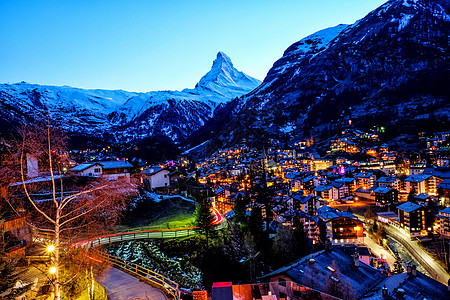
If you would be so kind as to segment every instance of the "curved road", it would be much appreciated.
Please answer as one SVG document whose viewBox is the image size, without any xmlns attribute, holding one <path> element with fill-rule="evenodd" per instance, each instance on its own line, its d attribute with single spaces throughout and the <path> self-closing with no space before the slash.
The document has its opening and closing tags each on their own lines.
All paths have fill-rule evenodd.
<svg viewBox="0 0 450 300">
<path fill-rule="evenodd" d="M 429 273 L 434 279 L 446 285 L 447 285 L 449 280 L 450 276 L 447 272 L 438 262 L 419 246 L 417 241 L 412 241 L 408 240 L 408 237 L 404 237 L 402 233 L 397 229 L 391 226 L 386 226 L 387 230 L 386 231 L 388 236 L 390 236 L 397 241 L 403 245 L 413 256 Z"/>
</svg>

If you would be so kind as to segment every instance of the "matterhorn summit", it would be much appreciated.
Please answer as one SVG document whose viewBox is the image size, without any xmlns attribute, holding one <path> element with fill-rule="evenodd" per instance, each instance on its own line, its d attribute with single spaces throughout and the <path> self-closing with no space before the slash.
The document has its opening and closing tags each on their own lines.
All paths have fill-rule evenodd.
<svg viewBox="0 0 450 300">
<path fill-rule="evenodd" d="M 253 89 L 261 83 L 260 81 L 247 75 L 244 73 L 234 68 L 232 61 L 225 53 L 219 51 L 215 60 L 214 61 L 210 71 L 204 75 L 196 85 L 195 89 L 200 90 L 209 90 L 227 97 L 234 97 L 246 90 L 249 91 Z"/>
</svg>

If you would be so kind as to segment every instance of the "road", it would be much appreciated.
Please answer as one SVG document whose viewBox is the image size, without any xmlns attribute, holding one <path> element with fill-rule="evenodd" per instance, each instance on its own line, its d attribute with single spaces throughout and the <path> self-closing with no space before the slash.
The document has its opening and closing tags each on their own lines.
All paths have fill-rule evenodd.
<svg viewBox="0 0 450 300">
<path fill-rule="evenodd" d="M 403 232 L 397 227 L 390 225 L 385 225 L 386 231 L 389 236 L 404 246 L 410 254 L 432 277 L 443 284 L 448 285 L 448 281 L 450 278 L 449 274 L 429 253 L 419 246 L 417 241 L 413 241 Z M 356 203 L 341 205 L 334 205 L 332 206 L 345 211 L 350 207 L 355 215 L 357 215 L 362 220 L 364 220 L 363 214 L 369 205 L 373 205 L 374 201 L 358 201 Z M 372 241 L 367 236 L 366 238 L 368 242 L 366 243 L 369 247 L 373 247 L 374 251 L 378 255 L 385 252 L 392 256 L 389 251 L 382 252 L 383 247 L 377 248 Z M 392 270 L 392 268 L 388 259 L 388 263 Z M 389 260 L 389 257 L 386 253 L 387 257 Z"/>
<path fill-rule="evenodd" d="M 388 264 L 391 270 L 393 270 L 396 259 L 392 254 L 381 246 L 376 243 L 370 236 L 366 234 L 366 236 L 364 239 L 365 244 L 370 248 L 372 252 L 376 254 L 379 258 L 384 258 Z"/>
<path fill-rule="evenodd" d="M 429 273 L 433 278 L 437 280 L 446 285 L 448 284 L 448 280 L 450 279 L 450 275 L 448 273 L 429 253 L 419 246 L 418 241 L 411 241 L 409 237 L 399 229 L 393 226 L 388 225 L 385 227 L 388 235 L 403 245 L 410 253 Z"/>
</svg>

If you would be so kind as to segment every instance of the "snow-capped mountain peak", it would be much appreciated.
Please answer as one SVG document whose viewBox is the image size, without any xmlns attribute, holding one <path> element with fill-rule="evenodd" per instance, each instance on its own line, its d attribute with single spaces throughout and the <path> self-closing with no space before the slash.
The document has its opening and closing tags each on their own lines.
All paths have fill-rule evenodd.
<svg viewBox="0 0 450 300">
<path fill-rule="evenodd" d="M 0 120 L 13 123 L 21 123 L 23 119 L 29 117 L 38 119 L 48 114 L 53 118 L 60 121 L 68 131 L 97 135 L 106 132 L 113 132 L 121 135 L 123 140 L 133 139 L 156 135 L 165 135 L 176 141 L 180 141 L 204 124 L 211 116 L 218 104 L 224 103 L 251 91 L 260 84 L 259 80 L 253 78 L 235 69 L 231 60 L 225 53 L 219 52 L 209 72 L 203 76 L 196 88 L 179 91 L 156 91 L 144 93 L 136 93 L 123 91 L 95 90 L 88 90 L 64 86 L 45 86 L 34 84 L 21 83 L 13 84 L 0 84 Z"/>
<path fill-rule="evenodd" d="M 204 75 L 196 85 L 195 89 L 199 90 L 209 90 L 227 96 L 228 91 L 225 91 L 223 88 L 238 90 L 253 88 L 260 84 L 260 81 L 247 75 L 244 73 L 234 68 L 232 61 L 225 53 L 219 51 L 212 65 L 211 70 Z"/>
</svg>

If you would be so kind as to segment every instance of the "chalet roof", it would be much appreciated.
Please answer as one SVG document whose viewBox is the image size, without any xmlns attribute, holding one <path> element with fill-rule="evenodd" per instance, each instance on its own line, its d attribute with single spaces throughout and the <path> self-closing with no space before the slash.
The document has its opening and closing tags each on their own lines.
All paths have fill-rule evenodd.
<svg viewBox="0 0 450 300">
<path fill-rule="evenodd" d="M 133 166 L 127 161 L 100 161 L 95 163 L 102 165 L 103 169 L 107 169 L 126 168 L 132 168 Z"/>
<path fill-rule="evenodd" d="M 89 163 L 82 163 L 70 169 L 72 171 L 78 172 L 83 171 L 95 165 L 100 165 L 99 163 L 91 162 Z"/>
<path fill-rule="evenodd" d="M 381 177 L 376 181 L 379 183 L 393 183 L 398 179 L 395 177 Z"/>
<path fill-rule="evenodd" d="M 426 175 L 430 175 L 438 177 L 444 179 L 450 179 L 450 168 L 448 167 L 441 167 L 437 168 L 433 167 L 434 168 L 428 168 L 424 169 L 423 173 L 421 174 Z"/>
<path fill-rule="evenodd" d="M 296 177 L 301 176 L 302 173 L 298 172 L 290 172 L 286 174 L 285 177 L 286 178 L 288 179 L 292 179 Z"/>
<path fill-rule="evenodd" d="M 429 198 L 431 198 L 429 197 L 431 196 L 426 193 L 422 193 L 415 196 L 416 199 L 425 200 Z"/>
<path fill-rule="evenodd" d="M 398 299 L 395 290 L 402 288 L 405 292 L 402 299 L 406 300 L 425 299 L 448 299 L 449 294 L 445 285 L 417 271 L 417 276 L 413 276 L 406 273 L 397 274 L 387 277 L 370 290 L 366 295 L 360 298 L 366 300 L 385 299 L 389 300 L 394 299 Z M 385 297 L 382 297 L 382 290 L 383 286 L 387 288 L 389 296 Z"/>
<path fill-rule="evenodd" d="M 417 175 L 411 175 L 406 178 L 405 181 L 413 182 L 417 183 L 428 179 L 432 175 L 427 175 L 419 174 Z"/>
<path fill-rule="evenodd" d="M 409 213 L 422 207 L 422 206 L 419 205 L 415 203 L 411 202 L 405 202 L 397 207 L 397 209 L 404 211 L 408 213 Z"/>
<path fill-rule="evenodd" d="M 373 192 L 378 193 L 386 194 L 387 193 L 391 191 L 391 189 L 390 188 L 382 187 L 378 187 L 374 189 Z"/>
<path fill-rule="evenodd" d="M 279 275 L 286 275 L 294 281 L 301 284 L 307 283 L 309 276 L 314 276 L 314 280 L 318 285 L 317 289 L 323 291 L 327 276 L 332 272 L 329 268 L 334 262 L 339 266 L 339 270 L 341 274 L 341 279 L 345 282 L 348 280 L 355 292 L 357 299 L 365 294 L 386 277 L 378 270 L 362 262 L 359 263 L 359 267 L 354 266 L 353 258 L 341 247 L 332 247 L 332 251 L 320 251 L 307 256 L 290 265 L 278 269 L 262 277 L 267 279 L 275 277 Z M 310 259 L 314 260 L 313 264 L 310 263 Z"/>
<path fill-rule="evenodd" d="M 329 190 L 333 188 L 334 186 L 330 184 L 331 185 L 326 185 L 323 184 L 319 185 L 313 190 L 316 191 L 320 192 Z"/>
<path fill-rule="evenodd" d="M 442 181 L 437 187 L 438 188 L 446 189 L 449 190 L 450 188 L 450 179 L 446 179 Z"/>
<path fill-rule="evenodd" d="M 396 213 L 392 212 L 378 212 L 377 215 L 384 218 L 390 219 L 394 219 L 398 217 L 398 215 Z"/>
<path fill-rule="evenodd" d="M 125 161 L 100 161 L 96 162 L 89 162 L 83 163 L 69 170 L 79 172 L 87 169 L 95 165 L 103 166 L 101 167 L 106 170 L 108 169 L 127 168 L 131 168 L 133 167 L 129 162 Z"/>
<path fill-rule="evenodd" d="M 318 209 L 317 208 L 316 214 L 317 212 L 318 217 L 326 221 L 337 218 L 341 217 L 345 217 L 355 219 L 357 219 L 357 217 L 351 213 L 347 212 L 339 211 L 337 209 L 324 205 L 323 206 Z"/>
<path fill-rule="evenodd" d="M 353 178 L 341 177 L 343 178 L 336 179 L 335 182 L 350 183 L 352 183 L 356 180 Z"/>
<path fill-rule="evenodd" d="M 165 170 L 166 171 L 170 173 L 170 171 L 164 168 L 162 168 L 159 166 L 152 166 L 142 171 L 142 173 L 143 173 L 150 176 L 158 173 Z"/>
<path fill-rule="evenodd" d="M 314 195 L 310 194 L 306 196 L 298 194 L 299 193 L 296 193 L 291 196 L 291 198 L 292 198 L 297 201 L 298 201 L 303 204 L 310 200 L 314 198 Z"/>
<path fill-rule="evenodd" d="M 340 182 L 335 182 L 331 183 L 331 185 L 332 186 L 339 189 L 340 187 L 341 189 L 344 185 L 344 183 Z"/>
<path fill-rule="evenodd" d="M 371 172 L 361 172 L 357 174 L 356 173 L 355 177 L 360 178 L 368 178 L 374 174 Z"/>
<path fill-rule="evenodd" d="M 316 178 L 318 177 L 315 176 L 307 176 L 309 177 L 305 177 L 303 180 L 303 183 L 307 182 Z"/>
<path fill-rule="evenodd" d="M 444 209 L 439 211 L 440 214 L 441 212 L 444 213 L 450 214 L 450 207 L 448 207 Z"/>
</svg>

